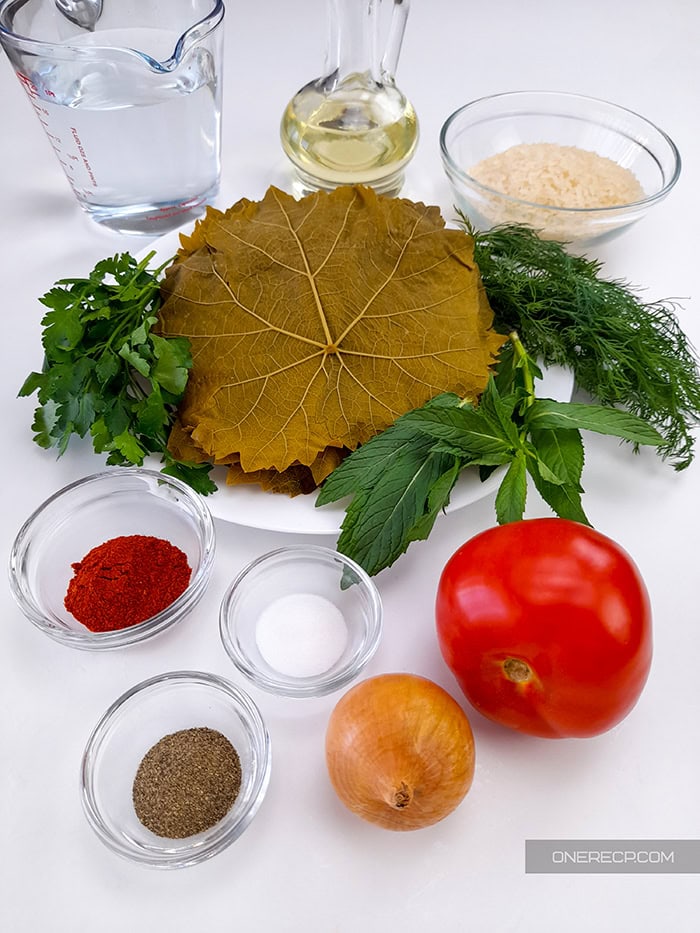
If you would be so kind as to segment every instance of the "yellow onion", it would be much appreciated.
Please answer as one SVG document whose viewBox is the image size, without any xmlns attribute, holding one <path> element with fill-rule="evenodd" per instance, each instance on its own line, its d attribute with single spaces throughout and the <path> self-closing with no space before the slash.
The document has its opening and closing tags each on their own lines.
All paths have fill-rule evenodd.
<svg viewBox="0 0 700 933">
<path fill-rule="evenodd" d="M 380 675 L 361 682 L 342 697 L 331 714 L 326 735 L 326 761 L 331 782 L 340 800 L 353 812 L 367 821 L 391 830 L 413 830 L 434 824 L 450 814 L 464 798 L 472 783 L 475 759 L 473 734 L 466 714 L 448 693 L 432 681 L 412 674 L 397 673 Z"/>
</svg>

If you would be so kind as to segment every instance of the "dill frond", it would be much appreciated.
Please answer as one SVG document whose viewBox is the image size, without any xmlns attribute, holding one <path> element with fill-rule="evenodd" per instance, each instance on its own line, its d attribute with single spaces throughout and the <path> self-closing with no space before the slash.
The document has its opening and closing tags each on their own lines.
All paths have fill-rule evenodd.
<svg viewBox="0 0 700 933">
<path fill-rule="evenodd" d="M 675 303 L 668 301 L 644 302 L 626 282 L 601 277 L 602 264 L 596 260 L 570 254 L 563 243 L 541 240 L 532 229 L 509 225 L 483 232 L 474 230 L 463 215 L 464 226 L 474 239 L 475 256 L 495 318 L 496 328 L 504 334 L 516 329 L 531 356 L 538 357 L 546 364 L 559 364 L 572 369 L 577 385 L 603 405 L 623 407 L 647 421 L 665 437 L 659 453 L 670 460 L 677 471 L 691 464 L 695 452 L 693 431 L 700 420 L 700 373 L 697 354 L 678 322 Z"/>
</svg>

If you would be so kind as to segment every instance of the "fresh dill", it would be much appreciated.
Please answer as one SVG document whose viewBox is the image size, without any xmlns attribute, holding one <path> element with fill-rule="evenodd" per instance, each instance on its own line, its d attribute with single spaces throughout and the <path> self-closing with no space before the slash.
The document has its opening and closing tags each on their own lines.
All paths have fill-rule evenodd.
<svg viewBox="0 0 700 933">
<path fill-rule="evenodd" d="M 547 365 L 558 364 L 572 369 L 577 385 L 601 404 L 624 408 L 655 426 L 664 439 L 658 454 L 670 460 L 677 471 L 686 468 L 693 460 L 695 427 L 700 419 L 700 374 L 695 351 L 677 321 L 675 304 L 667 301 L 645 302 L 626 284 L 601 277 L 602 264 L 596 260 L 570 254 L 562 243 L 542 240 L 529 228 L 506 226 L 483 232 L 473 230 L 466 218 L 462 217 L 465 228 L 474 237 L 475 257 L 495 318 L 496 329 L 504 333 L 516 330 L 529 353 Z"/>
</svg>

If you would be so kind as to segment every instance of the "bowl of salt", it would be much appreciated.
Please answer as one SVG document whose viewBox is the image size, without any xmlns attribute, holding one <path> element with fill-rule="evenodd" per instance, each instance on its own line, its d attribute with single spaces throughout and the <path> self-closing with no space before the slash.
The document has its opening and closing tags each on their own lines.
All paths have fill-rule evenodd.
<svg viewBox="0 0 700 933">
<path fill-rule="evenodd" d="M 220 630 L 223 646 L 236 667 L 254 685 L 270 693 L 291 697 L 318 697 L 337 691 L 355 679 L 377 650 L 382 631 L 382 604 L 376 586 L 360 566 L 340 553 L 321 546 L 292 545 L 274 550 L 253 561 L 238 574 L 226 591 L 220 608 Z"/>
</svg>

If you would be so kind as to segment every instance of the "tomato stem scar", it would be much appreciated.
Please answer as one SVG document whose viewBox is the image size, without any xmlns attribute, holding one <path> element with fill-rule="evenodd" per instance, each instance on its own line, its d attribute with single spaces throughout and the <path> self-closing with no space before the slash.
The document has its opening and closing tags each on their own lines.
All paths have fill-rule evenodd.
<svg viewBox="0 0 700 933">
<path fill-rule="evenodd" d="M 506 659 L 502 666 L 505 674 L 508 679 L 516 683 L 526 682 L 532 678 L 532 671 L 527 663 L 519 659 L 510 657 Z"/>
</svg>

